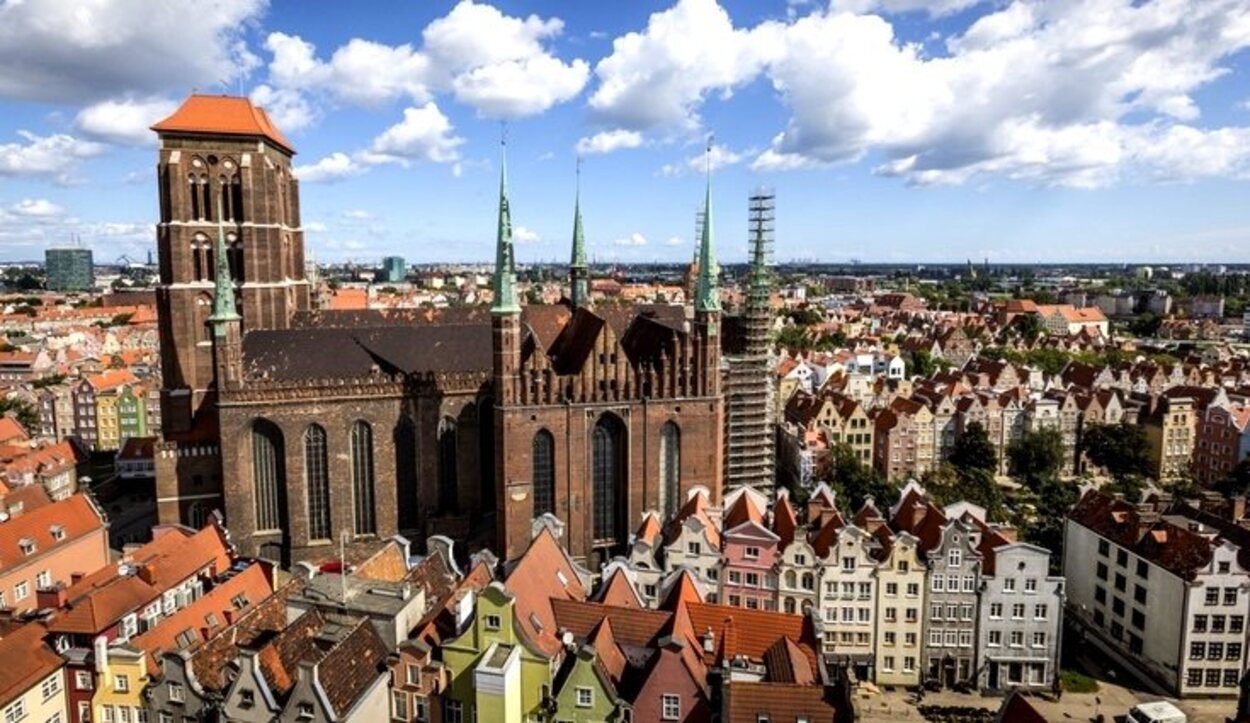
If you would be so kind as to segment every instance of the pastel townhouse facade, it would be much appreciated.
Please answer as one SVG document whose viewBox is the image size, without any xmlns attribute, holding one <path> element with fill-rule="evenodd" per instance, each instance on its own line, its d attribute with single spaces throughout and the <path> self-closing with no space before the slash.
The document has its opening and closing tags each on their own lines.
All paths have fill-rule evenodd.
<svg viewBox="0 0 1250 723">
<path fill-rule="evenodd" d="M 1236 525 L 1182 505 L 1166 509 L 1153 504 L 1139 506 L 1089 490 L 1069 515 L 1065 525 L 1064 571 L 1069 581 L 1068 614 L 1081 632 L 1083 641 L 1152 684 L 1156 692 L 1183 697 L 1237 697 L 1247 665 L 1247 619 L 1250 614 L 1250 568 L 1247 564 L 1248 534 Z"/>
<path fill-rule="evenodd" d="M 1049 575 L 1050 551 L 1035 545 L 1013 542 L 979 520 L 982 526 L 982 549 L 984 556 L 978 634 L 978 647 L 984 657 L 979 666 L 979 689 L 992 692 L 1019 690 L 1046 691 L 1059 689 L 1059 660 L 1063 608 L 1066 594 L 1064 577 Z"/>
<path fill-rule="evenodd" d="M 725 530 L 723 534 L 720 600 L 728 606 L 762 610 L 777 610 L 777 571 L 780 537 L 765 525 L 766 500 L 751 488 L 742 487 L 726 499 Z"/>
<path fill-rule="evenodd" d="M 702 598 L 710 602 L 719 601 L 722 561 L 721 554 L 722 538 L 719 513 L 710 507 L 708 492 L 701 487 L 692 491 L 676 517 L 667 523 L 664 540 L 663 569 L 668 574 L 680 569 L 686 569 L 691 572 Z"/>
<path fill-rule="evenodd" d="M 923 616 L 926 601 L 925 568 L 919 552 L 919 539 L 907 532 L 892 533 L 885 525 L 876 531 L 884 553 L 877 571 L 876 683 L 880 685 L 917 686 L 922 682 Z"/>
<path fill-rule="evenodd" d="M 1154 407 L 1146 417 L 1144 425 L 1153 467 L 1159 480 L 1172 480 L 1182 476 L 1189 471 L 1194 448 L 1197 426 L 1197 416 L 1194 399 L 1187 397 L 1161 396 L 1154 400 Z"/>
<path fill-rule="evenodd" d="M 821 567 L 819 578 L 819 629 L 823 654 L 845 660 L 860 680 L 872 680 L 875 674 L 876 657 L 874 653 L 877 572 L 876 543 L 870 533 L 853 524 L 845 524 L 835 528 L 839 520 L 831 520 L 813 541 Z"/>
<path fill-rule="evenodd" d="M 899 501 L 890 509 L 891 530 L 896 533 L 906 532 L 916 538 L 918 551 L 924 564 L 927 587 L 925 594 L 926 607 L 922 611 L 922 663 L 925 679 L 946 688 L 975 685 L 977 665 L 977 627 L 982 558 L 978 548 L 978 530 L 966 521 L 951 518 L 929 498 L 919 483 L 911 482 L 904 489 Z"/>
<path fill-rule="evenodd" d="M 799 526 L 796 512 L 790 502 L 787 489 L 778 489 L 778 498 L 773 507 L 773 530 L 780 539 L 777 579 L 778 583 L 778 610 L 788 614 L 807 614 L 816 608 L 818 599 L 820 564 L 814 549 L 808 540 L 808 526 Z"/>
</svg>

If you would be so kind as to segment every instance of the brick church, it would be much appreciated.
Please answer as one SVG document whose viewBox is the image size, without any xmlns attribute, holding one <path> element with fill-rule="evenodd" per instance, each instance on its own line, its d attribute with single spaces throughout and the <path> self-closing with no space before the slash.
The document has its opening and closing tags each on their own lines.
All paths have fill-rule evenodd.
<svg viewBox="0 0 1250 723">
<path fill-rule="evenodd" d="M 595 306 L 588 297 L 589 276 L 579 203 L 575 204 L 568 298 L 555 305 L 519 304 L 505 170 L 501 171 L 491 305 L 474 308 L 337 311 L 313 309 L 305 262 L 298 182 L 292 173 L 293 147 L 264 111 L 244 98 L 196 95 L 152 128 L 159 134 L 159 304 L 164 435 L 157 452 L 159 520 L 196 524 L 220 509 L 241 551 L 285 562 L 333 556 L 342 540 L 352 547 L 395 534 L 443 534 L 489 546 L 507 559 L 525 549 L 533 518 L 549 511 L 565 522 L 565 541 L 573 555 L 593 565 L 621 549 L 647 509 L 671 515 L 694 485 L 719 495 L 724 453 L 724 403 L 721 391 L 721 314 L 708 189 L 694 305 Z"/>
</svg>

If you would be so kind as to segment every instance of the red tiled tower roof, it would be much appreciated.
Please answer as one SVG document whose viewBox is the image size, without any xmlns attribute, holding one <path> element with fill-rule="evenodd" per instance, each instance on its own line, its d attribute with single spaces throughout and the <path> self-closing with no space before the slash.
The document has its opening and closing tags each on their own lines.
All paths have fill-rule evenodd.
<svg viewBox="0 0 1250 723">
<path fill-rule="evenodd" d="M 150 127 L 159 133 L 188 134 L 216 134 L 260 137 L 292 155 L 296 152 L 294 148 L 272 121 L 264 109 L 253 105 L 249 99 L 244 97 L 193 94 L 171 115 Z"/>
</svg>

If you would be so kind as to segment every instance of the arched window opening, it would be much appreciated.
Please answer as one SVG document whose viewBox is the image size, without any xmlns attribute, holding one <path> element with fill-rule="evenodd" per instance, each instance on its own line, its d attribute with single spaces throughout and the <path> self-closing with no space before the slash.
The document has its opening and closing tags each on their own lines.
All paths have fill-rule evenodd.
<svg viewBox="0 0 1250 723">
<path fill-rule="evenodd" d="M 533 464 L 533 514 L 535 518 L 545 513 L 555 513 L 555 480 L 554 457 L 554 438 L 548 430 L 540 430 L 533 438 L 532 458 Z"/>
<path fill-rule="evenodd" d="M 417 506 L 418 488 L 418 451 L 416 426 L 409 417 L 404 416 L 398 422 L 393 432 L 396 462 L 396 474 L 399 530 L 412 530 L 417 528 L 418 522 Z"/>
<path fill-rule="evenodd" d="M 242 223 L 245 221 L 243 209 L 243 196 L 240 176 L 236 175 L 231 178 L 231 186 L 230 186 L 232 202 L 231 203 L 233 220 L 237 223 Z"/>
<path fill-rule="evenodd" d="M 213 214 L 212 193 L 211 186 L 207 175 L 201 175 L 198 180 L 199 184 L 199 191 L 202 199 L 201 206 L 201 213 L 200 218 L 211 220 L 214 218 Z"/>
<path fill-rule="evenodd" d="M 680 472 L 681 436 L 679 427 L 675 422 L 669 421 L 662 426 L 660 437 L 660 511 L 665 521 L 672 519 L 680 502 Z"/>
<path fill-rule="evenodd" d="M 305 477 L 307 491 L 309 540 L 328 540 L 332 538 L 331 516 L 326 432 L 321 426 L 314 424 L 307 428 L 304 435 Z"/>
<path fill-rule="evenodd" d="M 374 491 L 373 435 L 370 425 L 362 421 L 357 421 L 353 426 L 351 432 L 351 451 L 355 534 L 360 535 L 376 534 L 376 521 Z"/>
<path fill-rule="evenodd" d="M 188 175 L 188 190 L 191 202 L 191 220 L 197 220 L 203 218 L 201 206 L 201 198 L 195 175 Z"/>
<path fill-rule="evenodd" d="M 443 513 L 452 514 L 458 512 L 457 423 L 450 417 L 444 417 L 440 422 L 437 435 L 438 447 L 439 501 L 440 509 Z"/>
<path fill-rule="evenodd" d="M 494 399 L 486 396 L 478 405 L 478 432 L 480 468 L 479 472 L 481 512 L 485 513 L 494 511 L 496 506 L 496 481 Z"/>
<path fill-rule="evenodd" d="M 188 508 L 188 523 L 190 527 L 197 530 L 202 529 L 208 521 L 208 510 L 204 504 L 200 502 L 195 502 Z"/>
<path fill-rule="evenodd" d="M 253 426 L 252 435 L 253 459 L 253 476 L 256 525 L 257 531 L 271 531 L 281 529 L 284 521 L 283 497 L 286 485 L 284 465 L 285 455 L 282 432 L 273 424 L 265 420 L 257 420 Z"/>
<path fill-rule="evenodd" d="M 623 461 L 624 445 L 624 432 L 619 421 L 609 416 L 604 416 L 598 421 L 592 434 L 593 535 L 596 542 L 611 543 L 620 542 L 624 515 L 623 495 L 625 470 Z"/>
</svg>

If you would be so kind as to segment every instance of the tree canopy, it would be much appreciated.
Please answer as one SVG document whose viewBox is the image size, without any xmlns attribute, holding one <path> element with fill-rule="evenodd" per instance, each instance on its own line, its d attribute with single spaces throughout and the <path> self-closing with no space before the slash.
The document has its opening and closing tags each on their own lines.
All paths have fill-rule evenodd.
<svg viewBox="0 0 1250 723">
<path fill-rule="evenodd" d="M 843 506 L 843 511 L 852 512 L 859 508 L 868 497 L 872 497 L 879 509 L 891 505 L 898 499 L 899 489 L 890 483 L 881 475 L 861 461 L 855 451 L 846 443 L 838 443 L 831 448 L 824 466 L 817 470 L 817 478 L 827 480 Z"/>
<path fill-rule="evenodd" d="M 956 470 L 984 470 L 993 474 L 998 465 L 997 453 L 984 428 L 980 422 L 971 422 L 964 430 L 955 443 L 949 461 Z"/>
<path fill-rule="evenodd" d="M 1008 449 L 1008 457 L 1012 475 L 1034 486 L 1039 480 L 1055 476 L 1061 467 L 1064 456 L 1062 437 L 1058 429 L 1043 429 L 1032 432 L 1026 432 L 1020 437 L 1012 441 Z"/>
</svg>

